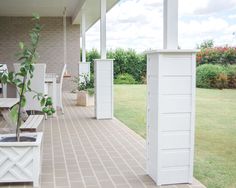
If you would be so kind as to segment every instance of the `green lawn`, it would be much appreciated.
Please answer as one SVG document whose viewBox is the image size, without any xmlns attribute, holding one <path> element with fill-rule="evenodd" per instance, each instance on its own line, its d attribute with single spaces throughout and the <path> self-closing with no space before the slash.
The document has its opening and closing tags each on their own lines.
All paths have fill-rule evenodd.
<svg viewBox="0 0 236 188">
<path fill-rule="evenodd" d="M 193 175 L 209 188 L 236 188 L 236 90 L 219 90 L 197 89 L 196 113 L 196 136 L 195 159 L 195 171 Z M 115 85 L 115 116 L 144 138 L 146 135 L 146 128 L 145 124 L 146 120 L 146 85 Z"/>
</svg>

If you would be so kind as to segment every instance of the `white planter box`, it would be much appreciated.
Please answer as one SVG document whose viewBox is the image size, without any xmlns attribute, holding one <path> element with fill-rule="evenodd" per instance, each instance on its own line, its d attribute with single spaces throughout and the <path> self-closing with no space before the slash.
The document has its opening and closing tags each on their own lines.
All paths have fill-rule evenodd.
<svg viewBox="0 0 236 188">
<path fill-rule="evenodd" d="M 0 183 L 19 182 L 33 182 L 34 187 L 39 187 L 39 178 L 41 166 L 40 154 L 42 138 L 43 133 L 40 132 L 36 133 L 29 133 L 21 134 L 21 136 L 32 136 L 36 137 L 36 142 L 0 142 Z M 1 135 L 0 138 L 16 136 L 12 134 L 8 134 L 6 135 Z"/>
<path fill-rule="evenodd" d="M 157 51 L 149 52 L 147 56 L 148 60 L 147 67 L 147 88 L 148 92 L 147 107 L 147 169 L 148 173 L 158 185 L 184 183 L 192 183 L 193 175 L 194 138 L 195 112 L 195 81 L 196 51 L 190 50 L 161 50 Z"/>
<path fill-rule="evenodd" d="M 94 95 L 91 96 L 87 93 L 89 92 L 83 91 L 78 91 L 77 94 L 77 105 L 80 106 L 94 106 Z"/>
</svg>

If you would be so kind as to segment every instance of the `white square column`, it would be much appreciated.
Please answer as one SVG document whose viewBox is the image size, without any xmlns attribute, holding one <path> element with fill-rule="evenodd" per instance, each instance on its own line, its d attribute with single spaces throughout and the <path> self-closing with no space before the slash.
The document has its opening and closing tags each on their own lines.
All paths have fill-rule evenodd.
<svg viewBox="0 0 236 188">
<path fill-rule="evenodd" d="M 164 30 L 163 32 L 164 42 L 164 46 L 163 44 L 164 49 L 177 49 L 178 47 L 178 0 L 164 0 L 164 11 L 163 16 L 164 20 L 163 25 Z"/>
<path fill-rule="evenodd" d="M 109 59 L 97 59 L 99 60 L 95 60 L 95 72 L 94 70 L 95 76 L 95 115 L 96 119 L 112 119 L 113 117 L 113 60 Z"/>
<path fill-rule="evenodd" d="M 86 17 L 84 11 L 82 14 L 82 62 L 85 63 L 86 61 Z"/>
<path fill-rule="evenodd" d="M 148 92 L 147 109 L 147 172 L 158 185 L 169 184 L 188 183 L 192 183 L 193 175 L 194 140 L 195 126 L 195 81 L 196 51 L 190 50 L 160 50 L 158 51 L 148 53 L 147 58 L 147 88 Z"/>
<path fill-rule="evenodd" d="M 100 13 L 101 17 L 100 22 L 100 47 L 101 59 L 106 59 L 106 14 L 107 0 L 100 0 Z"/>
</svg>

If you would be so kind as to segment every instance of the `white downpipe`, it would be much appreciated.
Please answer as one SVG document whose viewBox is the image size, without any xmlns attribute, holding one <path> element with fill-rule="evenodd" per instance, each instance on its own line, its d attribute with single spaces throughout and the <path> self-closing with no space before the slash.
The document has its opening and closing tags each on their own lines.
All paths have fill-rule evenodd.
<svg viewBox="0 0 236 188">
<path fill-rule="evenodd" d="M 106 0 L 100 0 L 100 9 L 101 13 L 100 28 L 100 47 L 101 55 L 101 59 L 106 59 L 106 2 L 107 4 Z"/>
<path fill-rule="evenodd" d="M 65 6 L 63 14 L 63 27 L 64 41 L 64 64 L 67 64 L 67 30 L 66 25 L 67 27 L 66 20 L 66 15 L 67 11 Z"/>
<path fill-rule="evenodd" d="M 82 62 L 85 63 L 86 63 L 86 17 L 84 12 L 83 11 L 82 18 Z"/>
</svg>

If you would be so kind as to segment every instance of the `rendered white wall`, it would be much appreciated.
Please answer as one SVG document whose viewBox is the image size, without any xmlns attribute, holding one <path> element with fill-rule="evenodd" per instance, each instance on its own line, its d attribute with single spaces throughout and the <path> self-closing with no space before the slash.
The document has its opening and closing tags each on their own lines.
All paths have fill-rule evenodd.
<svg viewBox="0 0 236 188">
<path fill-rule="evenodd" d="M 95 60 L 95 105 L 95 117 L 98 119 L 112 119 L 113 117 L 113 60 L 105 59 L 101 59 L 99 60 Z"/>
<path fill-rule="evenodd" d="M 162 50 L 160 51 L 152 52 L 148 54 L 147 73 L 148 77 L 147 118 L 147 169 L 148 173 L 158 185 L 184 183 L 192 183 L 193 173 L 194 138 L 195 108 L 195 73 L 196 59 L 194 51 L 189 51 L 177 50 L 173 51 L 169 50 Z"/>
</svg>

